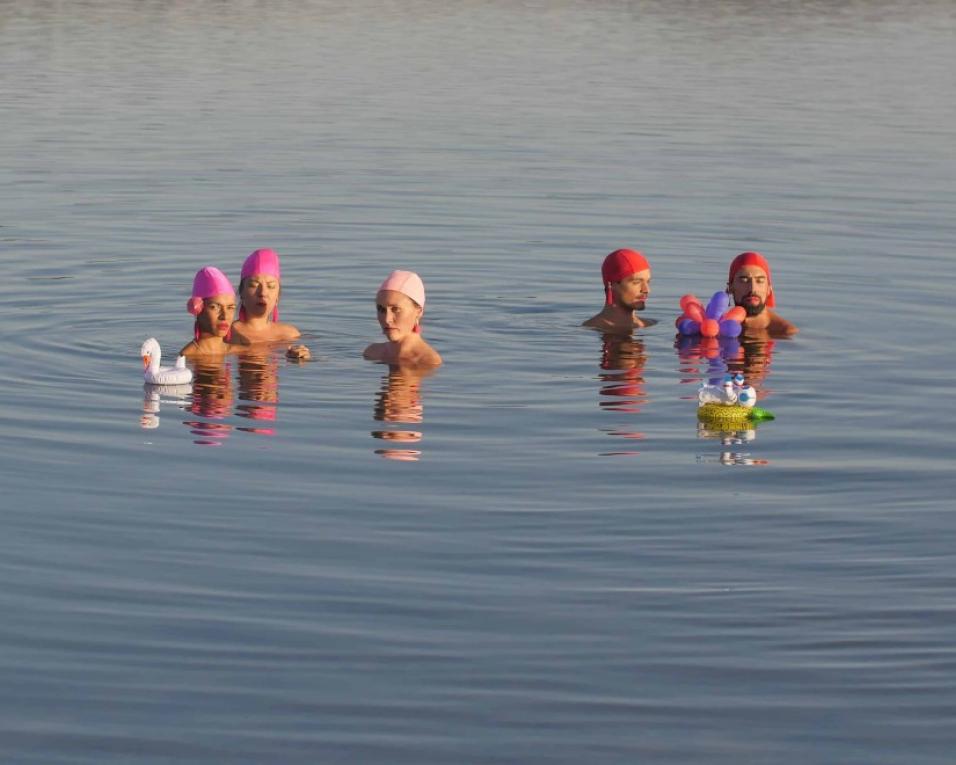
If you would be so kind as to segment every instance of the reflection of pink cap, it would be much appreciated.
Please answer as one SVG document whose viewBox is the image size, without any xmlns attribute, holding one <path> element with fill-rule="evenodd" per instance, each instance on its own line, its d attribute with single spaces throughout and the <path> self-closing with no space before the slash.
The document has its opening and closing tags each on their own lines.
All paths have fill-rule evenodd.
<svg viewBox="0 0 956 765">
<path fill-rule="evenodd" d="M 379 288 L 379 291 L 389 290 L 398 292 L 407 296 L 424 310 L 425 304 L 425 289 L 422 280 L 415 272 L 396 270 L 389 275 Z"/>
<path fill-rule="evenodd" d="M 191 298 L 187 303 L 187 310 L 190 314 L 198 316 L 203 306 L 203 299 L 223 294 L 230 295 L 235 295 L 235 290 L 227 277 L 218 269 L 211 266 L 200 268 L 194 278 Z"/>
<path fill-rule="evenodd" d="M 277 279 L 281 279 L 281 272 L 278 253 L 270 249 L 257 249 L 248 256 L 242 266 L 240 281 L 255 275 L 273 276 Z M 277 322 L 279 318 L 278 299 L 272 313 L 272 321 Z M 239 321 L 246 321 L 247 316 L 244 306 L 240 306 Z"/>
</svg>

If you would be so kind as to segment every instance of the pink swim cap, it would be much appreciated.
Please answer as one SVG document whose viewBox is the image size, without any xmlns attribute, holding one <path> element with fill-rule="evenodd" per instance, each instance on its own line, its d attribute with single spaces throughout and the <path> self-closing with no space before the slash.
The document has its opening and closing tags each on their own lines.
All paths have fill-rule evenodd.
<svg viewBox="0 0 956 765">
<path fill-rule="evenodd" d="M 187 311 L 193 315 L 197 315 L 203 310 L 203 299 L 222 294 L 235 295 L 235 291 L 229 280 L 221 270 L 211 266 L 200 268 L 194 278 L 191 297 L 187 302 Z"/>
<path fill-rule="evenodd" d="M 281 272 L 278 254 L 272 249 L 258 249 L 250 254 L 243 263 L 240 281 L 255 275 L 262 275 L 273 276 L 277 279 L 281 279 Z M 272 321 L 277 322 L 279 318 L 278 299 L 272 313 Z M 244 307 L 240 305 L 239 316 L 239 321 L 246 321 L 247 315 Z"/>
<path fill-rule="evenodd" d="M 424 312 L 425 302 L 425 289 L 421 278 L 414 272 L 399 270 L 394 270 L 386 279 L 379 288 L 379 292 L 386 290 L 395 291 L 405 295 L 420 307 Z M 413 329 L 414 333 L 421 333 L 420 325 L 416 323 Z"/>
<path fill-rule="evenodd" d="M 248 256 L 243 264 L 241 272 L 241 279 L 258 274 L 273 276 L 280 280 L 281 276 L 278 253 L 270 249 L 257 249 Z"/>
<path fill-rule="evenodd" d="M 424 285 L 421 279 L 416 273 L 408 271 L 398 270 L 392 272 L 380 286 L 378 291 L 382 291 L 387 290 L 399 292 L 405 295 L 415 302 L 418 306 L 424 309 L 425 305 L 425 290 Z"/>
</svg>

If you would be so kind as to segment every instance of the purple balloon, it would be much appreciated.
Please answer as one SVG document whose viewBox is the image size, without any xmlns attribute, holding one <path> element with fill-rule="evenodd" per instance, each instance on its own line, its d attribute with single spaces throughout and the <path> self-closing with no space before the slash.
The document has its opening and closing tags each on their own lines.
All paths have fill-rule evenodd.
<svg viewBox="0 0 956 765">
<path fill-rule="evenodd" d="M 700 324 L 692 319 L 683 319 L 678 324 L 678 331 L 684 335 L 695 335 L 700 333 Z"/>
<path fill-rule="evenodd" d="M 719 291 L 714 294 L 709 302 L 705 312 L 708 318 L 717 319 L 729 308 L 730 302 L 730 297 L 725 291 Z"/>
<path fill-rule="evenodd" d="M 739 336 L 742 330 L 742 326 L 740 322 L 732 319 L 728 319 L 719 322 L 719 329 L 720 335 L 731 338 Z"/>
</svg>

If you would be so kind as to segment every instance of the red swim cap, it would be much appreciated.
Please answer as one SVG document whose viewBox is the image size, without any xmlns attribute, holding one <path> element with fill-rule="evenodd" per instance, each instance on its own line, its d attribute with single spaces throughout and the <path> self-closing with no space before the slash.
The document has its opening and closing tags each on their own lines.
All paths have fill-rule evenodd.
<svg viewBox="0 0 956 765">
<path fill-rule="evenodd" d="M 610 283 L 619 281 L 637 272 L 650 269 L 649 263 L 640 252 L 627 249 L 618 249 L 608 255 L 602 265 L 602 278 L 606 293 L 606 305 L 614 304 L 613 294 L 610 288 Z"/>
<path fill-rule="evenodd" d="M 729 269 L 728 286 L 731 285 L 737 272 L 742 268 L 746 266 L 756 266 L 761 268 L 766 273 L 769 284 L 769 290 L 766 302 L 766 306 L 770 308 L 775 307 L 775 300 L 772 282 L 771 270 L 768 262 L 759 252 L 743 252 L 735 258 L 732 262 Z"/>
</svg>

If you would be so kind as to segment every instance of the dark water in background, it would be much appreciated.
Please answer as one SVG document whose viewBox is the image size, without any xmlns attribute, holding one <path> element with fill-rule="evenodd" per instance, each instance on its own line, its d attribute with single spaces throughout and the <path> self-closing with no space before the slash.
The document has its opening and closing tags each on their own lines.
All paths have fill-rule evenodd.
<svg viewBox="0 0 956 765">
<path fill-rule="evenodd" d="M 3 270 L 0 591 L 0 756 L 5 762 L 950 763 L 956 738 L 956 568 L 949 328 L 956 234 L 956 10 L 951 3 L 574 3 L 0 2 L 0 266 Z M 189 338 L 184 303 L 195 268 L 213 262 L 236 276 L 244 255 L 266 245 L 283 255 L 283 317 L 304 329 L 317 361 L 296 367 L 275 354 L 200 371 L 194 395 L 143 401 L 137 348 L 151 334 L 170 352 Z M 731 256 L 755 248 L 771 258 L 781 312 L 803 328 L 798 338 L 748 350 L 746 360 L 777 420 L 733 444 L 698 434 L 692 399 L 697 382 L 722 364 L 675 350 L 672 326 L 680 294 L 718 290 Z M 361 348 L 378 337 L 371 296 L 394 267 L 418 269 L 430 289 L 425 333 L 447 360 L 438 374 L 420 379 L 362 362 Z M 648 314 L 662 323 L 611 349 L 577 324 L 600 307 L 599 262 L 616 246 L 642 248 L 655 268 Z"/>
</svg>

